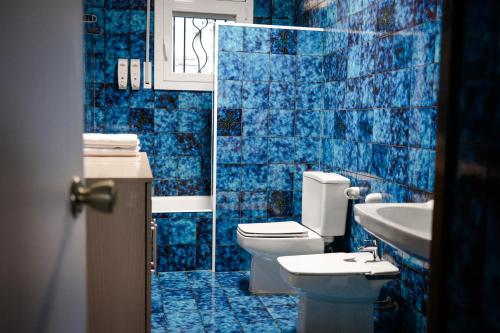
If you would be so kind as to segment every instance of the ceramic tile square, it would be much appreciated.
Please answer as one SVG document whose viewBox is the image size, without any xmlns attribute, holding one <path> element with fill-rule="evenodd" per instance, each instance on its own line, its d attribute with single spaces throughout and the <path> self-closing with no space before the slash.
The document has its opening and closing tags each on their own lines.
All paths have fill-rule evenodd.
<svg viewBox="0 0 500 333">
<path fill-rule="evenodd" d="M 391 177 L 395 182 L 405 184 L 407 183 L 408 175 L 408 159 L 409 153 L 407 148 L 395 147 L 391 147 L 390 152 L 389 158 L 390 166 L 390 171 Z"/>
<path fill-rule="evenodd" d="M 269 99 L 270 101 L 270 107 L 273 109 L 293 109 L 295 106 L 295 96 L 296 90 L 295 85 L 286 83 L 271 82 L 270 87 Z"/>
<path fill-rule="evenodd" d="M 218 85 L 218 107 L 229 108 L 241 108 L 242 104 L 242 83 L 239 81 L 219 80 Z"/>
<path fill-rule="evenodd" d="M 277 138 L 269 138 L 268 146 L 269 148 L 269 154 L 268 158 L 270 163 L 292 163 L 294 154 L 294 137 L 279 137 Z"/>
<path fill-rule="evenodd" d="M 374 109 L 373 132 L 373 141 L 380 143 L 386 143 L 386 144 L 390 143 L 391 138 L 390 129 L 390 111 L 383 109 Z"/>
<path fill-rule="evenodd" d="M 271 43 L 271 38 L 270 36 L 271 30 L 269 29 L 254 28 L 246 27 L 244 30 L 244 44 L 243 42 L 245 52 L 258 53 L 270 53 Z"/>
<path fill-rule="evenodd" d="M 220 51 L 243 51 L 243 36 L 244 28 L 240 27 L 220 26 L 219 29 L 219 40 L 218 40 Z"/>
<path fill-rule="evenodd" d="M 294 136 L 294 130 L 295 116 L 293 111 L 283 110 L 270 110 L 269 121 L 269 134 L 272 136 Z"/>
<path fill-rule="evenodd" d="M 407 145 L 408 141 L 408 114 L 407 110 L 401 109 L 392 109 L 390 115 L 390 135 L 391 133 L 390 143 L 393 145 L 397 145 L 402 146 Z"/>
<path fill-rule="evenodd" d="M 196 265 L 196 260 L 195 262 L 196 254 L 196 247 L 192 245 L 175 245 L 169 247 L 168 269 L 175 271 L 182 270 L 186 271 L 187 270 L 191 270 L 195 269 Z"/>
<path fill-rule="evenodd" d="M 179 179 L 192 179 L 201 177 L 201 157 L 179 157 L 178 162 L 178 173 Z"/>
<path fill-rule="evenodd" d="M 293 190 L 294 170 L 294 165 L 278 164 L 269 164 L 268 183 L 268 188 L 271 190 L 286 190 L 290 191 Z"/>
<path fill-rule="evenodd" d="M 358 141 L 367 142 L 371 142 L 372 140 L 373 128 L 373 117 L 374 111 L 372 110 L 368 110 L 364 111 L 358 112 L 358 135 L 357 139 Z"/>
<path fill-rule="evenodd" d="M 154 111 L 150 109 L 130 109 L 129 114 L 129 122 L 130 130 L 139 133 L 146 133 L 154 131 Z"/>
<path fill-rule="evenodd" d="M 268 169 L 267 165 L 261 165 L 252 164 L 248 165 L 244 165 L 242 168 L 242 178 L 243 180 L 240 188 L 244 191 L 253 191 L 266 190 L 268 185 L 267 181 L 268 177 Z"/>
<path fill-rule="evenodd" d="M 376 27 L 377 31 L 381 33 L 386 33 L 394 31 L 395 26 L 394 9 L 394 3 L 389 0 L 384 0 L 377 3 L 377 8 Z"/>
<path fill-rule="evenodd" d="M 271 80 L 275 81 L 284 82 L 295 82 L 296 78 L 296 57 L 292 55 L 276 54 L 271 54 L 270 58 L 271 66 L 270 68 Z"/>
<path fill-rule="evenodd" d="M 146 31 L 146 12 L 142 10 L 131 10 L 130 13 L 130 32 L 135 33 L 142 33 Z"/>
<path fill-rule="evenodd" d="M 268 197 L 268 213 L 269 217 L 289 217 L 293 215 L 293 192 L 289 191 L 270 191 Z"/>
<path fill-rule="evenodd" d="M 426 189 L 428 185 L 429 178 L 428 173 L 428 166 L 430 162 L 430 154 L 428 150 L 420 149 L 409 149 L 409 157 L 408 180 L 409 184 L 417 188 L 422 189 Z"/>
<path fill-rule="evenodd" d="M 218 78 L 221 80 L 241 80 L 243 71 L 242 53 L 238 52 L 226 52 L 222 51 L 219 53 L 218 72 Z"/>
<path fill-rule="evenodd" d="M 217 145 L 218 147 L 217 152 L 217 156 L 218 162 L 223 163 L 241 163 L 241 137 L 224 137 L 219 136 L 217 139 Z"/>
<path fill-rule="evenodd" d="M 181 133 L 176 135 L 176 137 L 178 148 L 178 152 L 180 156 L 199 156 L 201 153 L 201 145 L 200 136 L 196 134 L 190 133 Z"/>
<path fill-rule="evenodd" d="M 261 109 L 244 109 L 242 118 L 243 122 L 243 133 L 242 131 L 243 136 L 268 136 L 268 111 Z"/>
<path fill-rule="evenodd" d="M 297 33 L 295 30 L 275 29 L 271 29 L 271 52 L 274 54 L 286 54 L 295 55 L 297 52 Z"/>
<path fill-rule="evenodd" d="M 129 9 L 130 8 L 130 4 L 129 0 L 101 0 L 104 2 L 105 1 L 106 4 L 106 8 L 125 9 Z"/>
<path fill-rule="evenodd" d="M 119 33 L 114 33 L 110 34 L 105 34 L 105 49 L 106 59 L 113 60 L 114 66 L 116 65 L 117 58 L 127 58 L 129 55 L 129 39 L 127 34 Z"/>
<path fill-rule="evenodd" d="M 268 139 L 260 137 L 247 137 L 243 139 L 242 152 L 242 163 L 254 163 L 263 164 L 267 163 L 268 157 Z"/>
<path fill-rule="evenodd" d="M 179 109 L 184 110 L 212 110 L 212 92 L 205 92 L 183 91 L 178 92 L 178 105 Z"/>
<path fill-rule="evenodd" d="M 112 9 L 110 10 L 106 10 L 105 13 L 106 17 L 105 18 L 105 23 L 106 31 L 112 31 L 115 33 L 126 33 L 130 32 L 129 30 L 130 24 L 123 24 L 130 21 L 130 11 L 126 10 L 116 10 Z"/>
<path fill-rule="evenodd" d="M 393 67 L 395 69 L 406 68 L 411 66 L 412 58 L 412 54 L 414 55 L 415 50 L 413 48 L 413 43 L 414 39 L 412 34 L 402 33 L 394 34 L 393 41 L 393 62 L 394 60 Z"/>
<path fill-rule="evenodd" d="M 125 108 L 110 108 L 105 110 L 104 114 L 104 118 L 105 126 L 107 132 L 129 132 L 129 120 L 128 122 L 129 114 L 129 109 Z"/>
<path fill-rule="evenodd" d="M 270 58 L 269 54 L 251 53 L 242 53 L 243 69 L 243 77 L 245 80 L 260 81 L 269 81 L 270 75 Z"/>
<path fill-rule="evenodd" d="M 313 83 L 303 84 L 301 83 L 297 85 L 296 96 L 296 108 L 300 110 L 318 110 L 322 109 L 323 105 L 323 85 L 320 83 Z"/>
<path fill-rule="evenodd" d="M 114 85 L 107 85 L 106 84 L 104 93 L 105 95 L 105 104 L 106 106 L 110 106 L 128 108 L 129 106 L 129 97 L 130 91 L 128 90 L 120 90 Z"/>
<path fill-rule="evenodd" d="M 242 131 L 241 129 L 242 125 L 241 123 L 242 113 L 241 109 L 232 109 L 221 108 L 218 109 L 217 126 L 219 135 L 224 136 L 240 136 Z"/>
<path fill-rule="evenodd" d="M 259 81 L 243 81 L 242 96 L 242 104 L 243 108 L 256 108 L 267 109 L 269 106 L 269 82 Z"/>
<path fill-rule="evenodd" d="M 295 162 L 304 163 L 317 163 L 319 159 L 319 140 L 312 138 L 295 138 L 295 153 L 294 158 Z"/>
<path fill-rule="evenodd" d="M 242 192 L 241 213 L 243 218 L 265 218 L 267 215 L 267 192 Z"/>
<path fill-rule="evenodd" d="M 145 34 L 143 33 L 130 33 L 129 36 L 130 53 L 130 57 L 134 59 L 140 59 L 142 63 L 143 62 L 145 61 L 145 48 L 146 50 Z M 154 43 L 154 39 L 150 39 L 150 45 L 152 46 Z M 149 51 L 152 52 L 152 47 Z"/>
<path fill-rule="evenodd" d="M 185 111 L 183 110 L 178 112 L 178 132 L 197 133 L 201 133 L 208 132 L 210 128 L 211 116 L 211 112 L 207 110 L 203 110 Z"/>
<path fill-rule="evenodd" d="M 323 55 L 323 48 L 324 32 L 320 31 L 309 31 L 299 30 L 297 33 L 298 42 L 297 43 L 297 54 L 304 55 L 314 55 L 319 56 Z"/>
<path fill-rule="evenodd" d="M 395 26 L 396 30 L 399 30 L 407 28 L 413 25 L 415 16 L 415 10 L 414 1 L 408 0 L 396 0 L 395 3 L 395 13 L 394 11 L 395 19 Z"/>
<path fill-rule="evenodd" d="M 238 219 L 218 219 L 217 224 L 216 235 L 219 245 L 234 245 L 238 242 L 236 240 Z"/>
<path fill-rule="evenodd" d="M 338 139 L 346 139 L 347 127 L 348 126 L 347 121 L 347 112 L 345 111 L 336 111 L 334 112 L 333 125 L 333 138 Z"/>
<path fill-rule="evenodd" d="M 298 56 L 298 65 L 297 80 L 301 82 L 323 82 L 323 57 L 319 56 Z"/>
<path fill-rule="evenodd" d="M 130 97 L 129 103 L 131 108 L 145 108 L 150 109 L 154 107 L 154 95 L 153 91 L 144 90 L 140 90 L 138 91 L 132 91 L 131 90 L 129 99 Z"/>
<path fill-rule="evenodd" d="M 409 70 L 401 70 L 393 72 L 392 77 L 392 88 L 393 94 L 391 100 L 391 105 L 395 107 L 408 107 L 410 104 L 410 74 Z"/>
<path fill-rule="evenodd" d="M 431 64 L 432 63 L 437 62 L 435 58 L 435 51 L 439 46 L 440 39 L 440 35 L 439 26 L 432 22 L 427 22 L 423 24 L 418 26 L 413 29 L 413 54 L 412 63 L 414 66 L 419 65 Z"/>
<path fill-rule="evenodd" d="M 294 16 L 293 15 L 294 8 L 293 6 L 293 2 L 291 2 L 287 0 L 275 0 L 273 3 L 273 17 L 281 18 Z"/>
<path fill-rule="evenodd" d="M 426 66 L 413 68 L 411 72 L 411 102 L 412 106 L 432 106 L 437 104 L 437 97 L 439 81 L 439 65 L 435 64 Z"/>
<path fill-rule="evenodd" d="M 324 110 L 331 110 L 340 109 L 344 107 L 345 94 L 346 88 L 345 82 L 329 82 L 325 84 L 324 91 Z"/>
<path fill-rule="evenodd" d="M 169 110 L 173 110 L 178 108 L 178 94 L 177 92 L 167 91 L 161 91 L 155 90 L 155 107 L 157 108 L 161 108 Z"/>
<path fill-rule="evenodd" d="M 316 111 L 298 111 L 296 114 L 296 128 L 295 135 L 298 137 L 319 137 L 321 130 L 321 113 Z"/>
<path fill-rule="evenodd" d="M 196 243 L 196 221 L 192 220 L 181 220 L 179 221 L 172 221 L 170 224 L 170 229 L 171 235 L 169 245 L 188 245 Z"/>
<path fill-rule="evenodd" d="M 219 191 L 217 197 L 217 217 L 239 217 L 240 203 L 239 192 L 225 192 Z"/>
<path fill-rule="evenodd" d="M 219 165 L 217 169 L 217 189 L 221 191 L 239 191 L 241 184 L 241 170 L 240 166 L 234 165 L 227 165 Z"/>
<path fill-rule="evenodd" d="M 168 179 L 164 179 L 160 180 L 153 180 L 153 192 L 155 196 L 174 196 L 178 195 L 177 188 L 177 182 L 176 180 Z M 155 174 L 155 172 L 153 169 L 153 174 Z"/>
<path fill-rule="evenodd" d="M 258 18 L 267 18 L 271 16 L 271 14 L 270 10 L 271 6 L 270 7 L 271 2 L 268 0 L 255 0 L 254 9 L 254 16 Z"/>
</svg>

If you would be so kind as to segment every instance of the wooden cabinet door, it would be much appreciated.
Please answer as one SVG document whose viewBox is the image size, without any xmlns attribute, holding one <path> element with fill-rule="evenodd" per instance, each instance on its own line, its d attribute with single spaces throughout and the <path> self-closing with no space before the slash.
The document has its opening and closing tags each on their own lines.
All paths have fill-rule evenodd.
<svg viewBox="0 0 500 333">
<path fill-rule="evenodd" d="M 144 182 L 133 182 L 115 181 L 117 192 L 117 200 L 114 212 L 110 214 L 101 213 L 91 209 L 87 210 L 87 258 L 88 280 L 88 320 L 89 332 L 96 333 L 136 333 L 145 332 L 149 318 L 146 318 L 146 282 L 149 271 L 149 263 L 146 259 L 146 248 L 148 224 L 146 220 L 147 210 L 146 187 Z"/>
</svg>

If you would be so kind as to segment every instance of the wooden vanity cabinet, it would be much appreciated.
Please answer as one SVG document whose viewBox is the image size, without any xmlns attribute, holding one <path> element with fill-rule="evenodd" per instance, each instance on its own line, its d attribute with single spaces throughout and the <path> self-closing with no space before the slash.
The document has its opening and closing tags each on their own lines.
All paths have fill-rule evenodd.
<svg viewBox="0 0 500 333">
<path fill-rule="evenodd" d="M 113 213 L 103 213 L 90 208 L 86 208 L 87 234 L 87 311 L 88 333 L 137 333 L 150 331 L 151 260 L 152 242 L 153 235 L 151 209 L 151 191 L 152 175 L 146 154 L 142 153 L 137 157 L 84 157 L 85 180 L 88 185 L 103 180 L 114 180 L 117 198 Z"/>
</svg>

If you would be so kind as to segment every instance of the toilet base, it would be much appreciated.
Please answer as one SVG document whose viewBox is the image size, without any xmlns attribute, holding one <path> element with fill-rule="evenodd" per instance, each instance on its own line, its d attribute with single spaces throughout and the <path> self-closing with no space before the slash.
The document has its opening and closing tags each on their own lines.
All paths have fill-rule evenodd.
<svg viewBox="0 0 500 333">
<path fill-rule="evenodd" d="M 336 303 L 331 300 L 314 298 L 308 295 L 301 293 L 299 307 L 299 316 L 297 326 L 297 332 L 302 333 L 372 333 L 374 329 L 373 310 L 373 303 Z"/>
<path fill-rule="evenodd" d="M 296 292 L 281 278 L 280 271 L 280 266 L 275 258 L 272 259 L 261 257 L 252 256 L 251 265 L 249 291 L 256 294 L 292 294 Z"/>
</svg>

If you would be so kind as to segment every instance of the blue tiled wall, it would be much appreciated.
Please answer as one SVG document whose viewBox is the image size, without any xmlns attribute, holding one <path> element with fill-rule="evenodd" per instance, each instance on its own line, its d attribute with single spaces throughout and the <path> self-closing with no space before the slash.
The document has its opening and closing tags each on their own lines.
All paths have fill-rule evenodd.
<svg viewBox="0 0 500 333">
<path fill-rule="evenodd" d="M 340 172 L 349 177 L 353 185 L 364 187 L 366 192 L 383 192 L 386 201 L 424 201 L 432 198 L 433 190 L 440 47 L 441 5 L 438 1 L 396 0 L 370 1 L 318 1 L 298 0 L 296 6 L 297 25 L 325 28 L 323 130 L 321 134 L 321 170 Z M 384 318 L 382 313 L 377 324 L 383 328 L 408 332 L 425 332 L 429 269 L 428 264 L 397 250 L 380 241 L 380 250 L 384 257 L 396 263 L 401 271 L 401 280 L 387 285 L 381 296 L 388 295 L 399 302 L 400 308 L 397 318 Z M 350 251 L 356 251 L 364 239 L 372 238 L 353 220 L 352 210 L 349 217 L 347 233 L 343 240 Z"/>
<path fill-rule="evenodd" d="M 138 58 L 144 61 L 145 53 L 146 10 L 146 1 L 120 0 L 84 0 L 85 14 L 97 15 L 97 23 L 85 26 L 85 31 L 100 30 L 101 35 L 85 34 L 84 44 L 85 54 L 85 132 L 119 132 L 137 133 L 141 140 L 141 149 L 147 152 L 153 169 L 154 179 L 154 195 L 159 196 L 192 195 L 209 195 L 211 183 L 211 124 L 212 92 L 204 92 L 139 90 L 135 91 L 128 90 L 122 91 L 117 89 L 116 63 L 118 58 Z M 176 225 L 190 236 L 181 240 L 162 238 L 159 250 L 160 271 L 177 270 L 210 269 L 211 247 L 207 247 L 207 240 L 211 238 L 211 231 L 206 222 L 206 214 L 179 213 L 159 215 L 159 233 L 163 234 L 177 230 Z M 255 23 L 265 23 L 291 25 L 293 21 L 293 0 L 257 0 L 254 5 Z M 149 45 L 153 48 L 154 42 L 153 36 Z"/>
<path fill-rule="evenodd" d="M 97 23 L 94 27 L 100 29 L 102 33 L 98 35 L 85 34 L 86 67 L 85 74 L 86 95 L 85 112 L 85 131 L 90 132 L 103 132 L 107 133 L 120 132 L 137 133 L 141 140 L 141 149 L 148 153 L 154 176 L 154 194 L 158 196 L 185 195 L 206 195 L 210 193 L 211 171 L 211 144 L 210 140 L 212 97 L 211 92 L 160 91 L 141 89 L 137 91 L 117 89 L 117 77 L 116 70 L 117 58 L 137 58 L 144 62 L 146 21 L 145 1 L 89 1 L 85 2 L 85 13 L 97 15 Z M 154 45 L 152 37 L 150 46 Z"/>
<path fill-rule="evenodd" d="M 403 1 L 298 1 L 295 14 L 298 25 L 325 28 L 324 32 L 228 27 L 220 32 L 219 50 L 217 224 L 217 261 L 217 270 L 248 269 L 249 255 L 237 247 L 235 230 L 238 223 L 301 219 L 301 175 L 304 170 L 312 169 L 339 172 L 349 177 L 353 185 L 362 186 L 365 192 L 382 192 L 386 201 L 425 201 L 431 199 L 433 189 L 440 44 L 440 4 L 435 2 Z M 428 275 L 428 264 L 380 242 L 381 252 L 401 268 L 402 279 L 387 286 L 383 293 L 400 302 L 399 318 L 392 325 L 411 331 L 425 331 Z M 354 251 L 370 236 L 355 223 L 350 212 L 348 217 L 346 235 L 337 241 L 344 250 Z M 380 324 L 389 327 L 388 320 L 381 313 Z M 257 49 L 252 47 L 256 34 L 261 43 Z"/>
<path fill-rule="evenodd" d="M 254 0 L 254 24 L 262 24 L 281 25 L 290 26 L 294 24 L 294 0 Z"/>
<path fill-rule="evenodd" d="M 218 109 L 217 188 L 217 227 L 216 270 L 240 270 L 249 268 L 249 255 L 236 244 L 236 228 L 238 223 L 291 220 L 300 218 L 301 188 L 301 175 L 304 170 L 319 169 L 320 153 L 321 99 L 314 98 L 321 89 L 323 79 L 322 68 L 323 37 L 321 31 L 313 31 L 266 28 L 223 26 L 219 31 Z"/>
<path fill-rule="evenodd" d="M 160 214 L 154 214 L 158 227 L 158 270 L 162 272 L 172 271 L 207 270 L 211 269 L 212 239 L 212 213 L 162 213 Z"/>
</svg>

